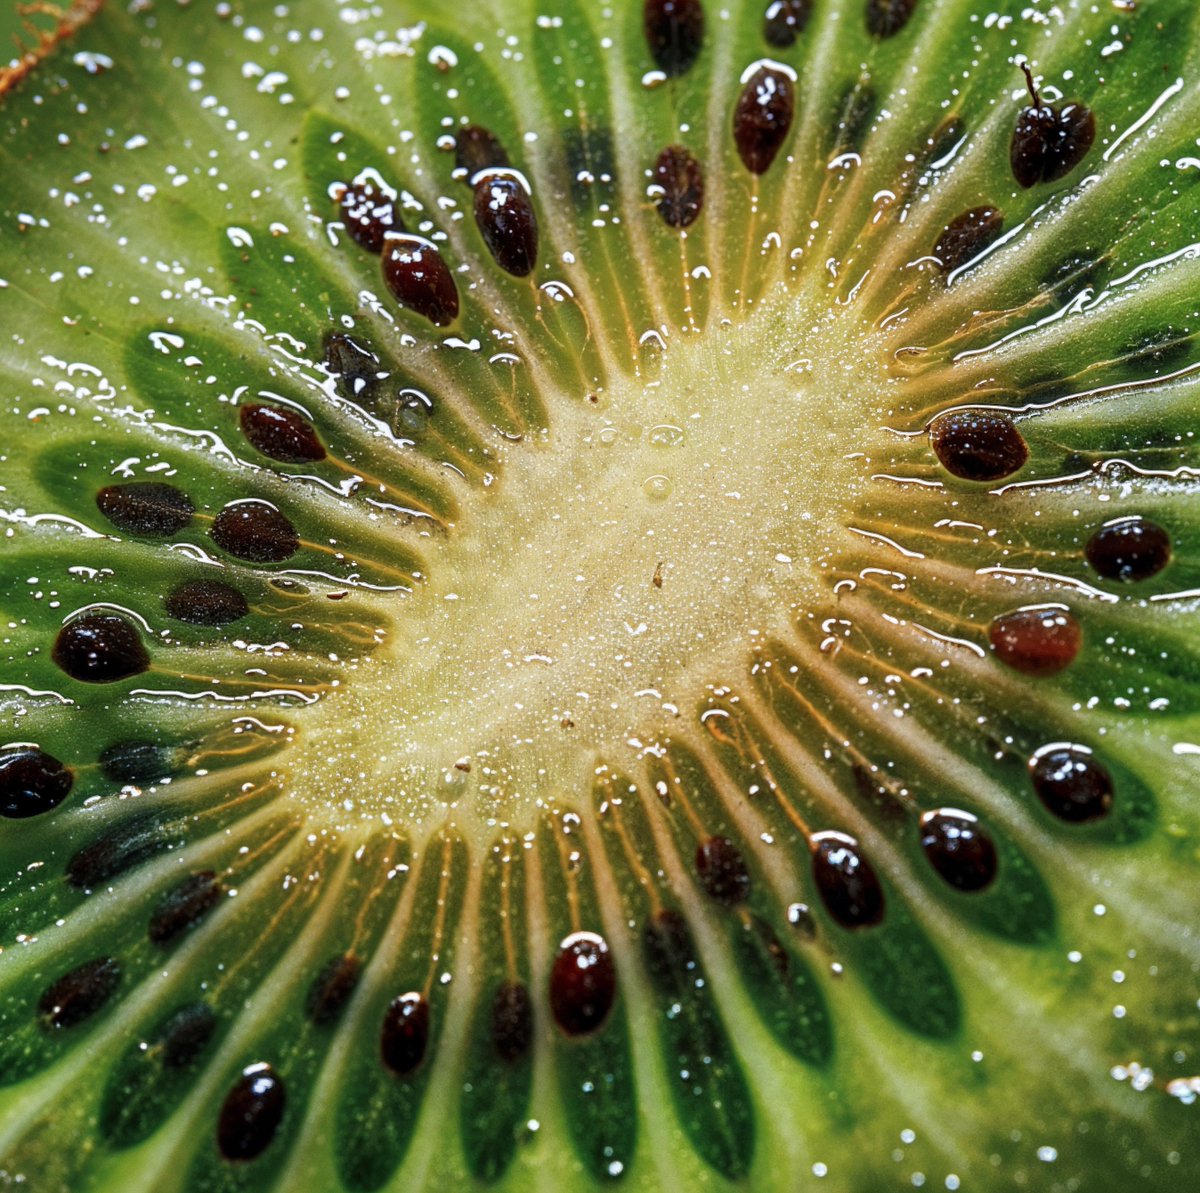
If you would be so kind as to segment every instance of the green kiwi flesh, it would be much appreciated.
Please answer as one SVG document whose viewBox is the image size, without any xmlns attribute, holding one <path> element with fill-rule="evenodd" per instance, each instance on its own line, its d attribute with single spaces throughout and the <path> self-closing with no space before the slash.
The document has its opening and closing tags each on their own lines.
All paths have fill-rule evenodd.
<svg viewBox="0 0 1200 1193">
<path fill-rule="evenodd" d="M 1200 387 L 1199 13 L 1189 1 L 774 0 L 364 5 L 242 2 L 73 7 L 36 67 L 0 73 L 0 528 L 0 1184 L 42 1191 L 539 1189 L 1158 1190 L 1200 1184 L 1196 902 L 1200 792 Z"/>
</svg>

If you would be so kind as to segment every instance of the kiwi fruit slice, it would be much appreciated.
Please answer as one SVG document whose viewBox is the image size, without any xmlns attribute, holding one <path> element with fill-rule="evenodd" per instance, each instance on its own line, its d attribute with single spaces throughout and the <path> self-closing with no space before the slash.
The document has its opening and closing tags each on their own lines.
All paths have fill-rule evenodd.
<svg viewBox="0 0 1200 1193">
<path fill-rule="evenodd" d="M 0 1181 L 34 1190 L 754 1189 L 1162 1190 L 1200 1185 L 1196 901 L 1200 773 L 1200 388 L 1199 12 L 1189 0 L 631 0 L 613 4 L 156 2 L 25 14 L 27 54 L 2 74 L 0 561 Z"/>
</svg>

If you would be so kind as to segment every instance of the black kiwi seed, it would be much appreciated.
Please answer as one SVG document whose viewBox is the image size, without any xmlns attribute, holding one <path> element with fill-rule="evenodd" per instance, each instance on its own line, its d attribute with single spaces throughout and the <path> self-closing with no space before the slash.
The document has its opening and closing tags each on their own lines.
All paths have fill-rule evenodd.
<svg viewBox="0 0 1200 1193">
<path fill-rule="evenodd" d="M 455 136 L 456 170 L 467 182 L 473 182 L 475 175 L 485 169 L 509 167 L 510 161 L 504 146 L 493 132 L 482 126 L 474 124 L 461 128 Z"/>
<path fill-rule="evenodd" d="M 1166 567 L 1171 557 L 1172 547 L 1170 535 L 1159 525 L 1147 519 L 1136 517 L 1115 521 L 1100 528 L 1089 539 L 1085 548 L 1085 556 L 1091 567 L 1104 579 L 1125 582 L 1136 582 L 1150 578 Z"/>
<path fill-rule="evenodd" d="M 975 258 L 998 239 L 1002 231 L 1004 220 L 1002 213 L 994 207 L 986 205 L 968 209 L 947 224 L 933 247 L 933 255 L 944 273 L 950 273 L 961 268 Z"/>
<path fill-rule="evenodd" d="M 415 1070 L 424 1059 L 428 1045 L 430 1024 L 430 1007 L 427 999 L 414 991 L 397 996 L 390 1004 L 384 1018 L 380 1041 L 382 1061 L 388 1069 L 399 1076 L 406 1076 Z"/>
<path fill-rule="evenodd" d="M 786 49 L 792 46 L 808 23 L 812 12 L 812 0 L 771 0 L 766 10 L 763 25 L 763 36 L 768 45 L 777 49 Z"/>
<path fill-rule="evenodd" d="M 645 0 L 643 22 L 646 41 L 656 65 L 668 76 L 680 76 L 692 67 L 699 56 L 703 43 L 705 24 L 705 14 L 700 0 Z"/>
<path fill-rule="evenodd" d="M 116 991 L 120 983 L 121 972 L 117 961 L 110 957 L 101 957 L 86 962 L 71 970 L 45 989 L 39 1000 L 37 1007 L 40 1024 L 47 1031 L 71 1028 L 83 1022 L 103 1008 Z"/>
<path fill-rule="evenodd" d="M 704 184 L 702 168 L 696 158 L 683 146 L 672 145 L 663 149 L 657 159 L 654 169 L 654 180 L 663 193 L 657 205 L 658 213 L 669 227 L 686 228 L 694 222 L 702 209 L 704 197 Z"/>
<path fill-rule="evenodd" d="M 258 499 L 248 499 L 227 503 L 214 519 L 209 532 L 211 538 L 219 547 L 238 558 L 255 563 L 273 563 L 285 561 L 297 551 L 300 544 L 299 537 L 290 520 L 272 504 Z"/>
<path fill-rule="evenodd" d="M 99 763 L 103 774 L 111 781 L 122 784 L 145 784 L 171 775 L 175 769 L 174 750 L 157 742 L 142 740 L 130 740 L 115 743 L 105 748 L 99 756 Z"/>
<path fill-rule="evenodd" d="M 53 661 L 71 678 L 88 683 L 106 683 L 119 681 L 146 671 L 150 664 L 150 657 L 137 629 L 131 621 L 118 614 L 93 612 L 76 617 L 64 624 L 57 635 L 52 652 Z"/>
<path fill-rule="evenodd" d="M 532 272 L 536 263 L 538 248 L 538 222 L 529 193 L 523 181 L 513 173 L 496 170 L 487 170 L 477 175 L 474 184 L 474 214 L 477 225 L 490 252 L 501 269 L 515 277 L 526 277 Z"/>
<path fill-rule="evenodd" d="M 1084 823 L 1105 817 L 1112 808 L 1114 794 L 1111 776 L 1087 748 L 1075 745 L 1056 745 L 1039 750 L 1030 760 L 1029 766 L 1031 783 L 1040 800 L 1053 816 L 1070 823 Z"/>
<path fill-rule="evenodd" d="M 589 932 L 575 932 L 561 943 L 551 971 L 550 980 L 550 1008 L 555 1020 L 568 1036 L 583 1035 L 597 1030 L 607 1018 L 616 996 L 616 969 L 606 941 L 599 935 Z"/>
<path fill-rule="evenodd" d="M 1028 457 L 1028 447 L 1010 416 L 998 411 L 955 410 L 938 416 L 930 424 L 929 433 L 932 447 L 942 466 L 951 474 L 962 479 L 983 482 L 995 481 L 1012 475 L 1024 465 Z"/>
<path fill-rule="evenodd" d="M 96 503 L 100 512 L 118 529 L 131 534 L 158 537 L 165 537 L 175 534 L 189 524 L 195 512 L 194 505 L 186 493 L 174 486 L 163 482 L 131 482 L 106 486 L 96 493 Z"/>
<path fill-rule="evenodd" d="M 57 807 L 69 795 L 74 779 L 73 771 L 56 758 L 35 746 L 5 747 L 0 754 L 0 816 L 12 819 L 23 819 L 40 815 Z"/>
<path fill-rule="evenodd" d="M 222 1155 L 230 1161 L 249 1161 L 260 1155 L 272 1142 L 282 1119 L 286 1103 L 284 1082 L 268 1063 L 256 1063 L 245 1068 L 226 1096 L 219 1115 L 217 1130 L 217 1144 Z"/>
<path fill-rule="evenodd" d="M 732 905 L 746 899 L 750 889 L 750 876 L 743 856 L 734 844 L 725 837 L 713 836 L 702 842 L 697 848 L 695 862 L 701 884 L 709 896 L 721 903 Z"/>
<path fill-rule="evenodd" d="M 1017 610 L 994 619 L 989 629 L 989 638 L 992 649 L 1000 661 L 1026 675 L 1040 677 L 1058 674 L 1075 661 L 1082 644 L 1082 632 L 1079 622 L 1069 611 L 1053 608 Z"/>
<path fill-rule="evenodd" d="M 217 1025 L 217 1018 L 211 1006 L 205 1002 L 195 1002 L 186 1005 L 173 1014 L 164 1027 L 161 1035 L 162 1063 L 165 1068 L 182 1069 L 194 1062 L 204 1051 L 211 1040 Z"/>
<path fill-rule="evenodd" d="M 311 423 L 296 412 L 286 408 L 259 404 L 244 404 L 239 409 L 240 426 L 247 440 L 256 450 L 277 461 L 291 463 L 318 461 L 325 458 L 326 451 Z"/>
<path fill-rule="evenodd" d="M 1090 109 L 1079 103 L 1055 105 L 1042 103 L 1033 82 L 1032 73 L 1027 65 L 1022 64 L 1033 103 L 1019 111 L 1010 145 L 1010 163 L 1015 180 L 1024 188 L 1061 179 L 1079 164 L 1092 146 L 1095 136 L 1095 117 Z"/>
<path fill-rule="evenodd" d="M 795 109 L 795 89 L 791 78 L 781 70 L 761 65 L 746 83 L 736 104 L 733 122 L 733 134 L 740 158 L 750 172 L 757 175 L 765 173 L 774 161 L 791 128 Z"/>
<path fill-rule="evenodd" d="M 875 37 L 888 38 L 900 32 L 914 14 L 919 0 L 867 0 L 865 7 L 865 18 L 868 32 Z"/>
<path fill-rule="evenodd" d="M 384 280 L 396 301 L 438 326 L 447 326 L 457 318 L 459 311 L 459 297 L 452 274 L 435 245 L 421 237 L 410 235 L 393 235 L 386 238 L 382 255 Z"/>
<path fill-rule="evenodd" d="M 493 1044 L 498 1056 L 507 1063 L 513 1063 L 525 1055 L 532 1045 L 534 1026 L 533 1005 L 528 986 L 519 982 L 505 982 L 497 990 L 491 1006 L 491 1031 Z"/>
<path fill-rule="evenodd" d="M 365 171 L 350 185 L 339 184 L 332 189 L 332 195 L 339 208 L 340 217 L 349 235 L 362 247 L 372 253 L 381 253 L 387 234 L 406 230 L 399 214 L 396 194 L 376 177 L 372 179 L 371 172 Z"/>
<path fill-rule="evenodd" d="M 150 918 L 148 929 L 148 938 L 156 944 L 167 945 L 196 924 L 218 904 L 225 890 L 213 871 L 201 871 L 190 875 L 165 894 Z"/>
<path fill-rule="evenodd" d="M 330 1024 L 338 1017 L 357 987 L 362 972 L 362 962 L 354 953 L 346 953 L 330 959 L 320 970 L 310 986 L 306 1002 L 306 1013 L 311 1022 L 318 1025 Z"/>
<path fill-rule="evenodd" d="M 214 627 L 227 625 L 247 615 L 249 607 L 244 595 L 231 585 L 219 580 L 194 580 L 177 585 L 164 599 L 164 607 L 171 618 L 190 624 Z"/>
<path fill-rule="evenodd" d="M 939 809 L 925 814 L 920 819 L 920 845 L 927 859 L 942 879 L 955 889 L 966 892 L 975 892 L 986 888 L 994 881 L 997 869 L 997 855 L 993 841 L 974 816 L 952 809 Z"/>
<path fill-rule="evenodd" d="M 346 398 L 357 398 L 379 380 L 381 375 L 379 357 L 343 332 L 329 334 L 324 341 L 324 363 L 327 370 L 338 382 L 340 391 Z"/>
<path fill-rule="evenodd" d="M 884 894 L 875 871 L 862 853 L 857 841 L 841 833 L 827 832 L 815 834 L 812 840 L 812 863 L 815 883 L 826 909 L 836 922 L 847 928 L 857 928 L 875 925 L 882 920 L 884 912 Z"/>
</svg>

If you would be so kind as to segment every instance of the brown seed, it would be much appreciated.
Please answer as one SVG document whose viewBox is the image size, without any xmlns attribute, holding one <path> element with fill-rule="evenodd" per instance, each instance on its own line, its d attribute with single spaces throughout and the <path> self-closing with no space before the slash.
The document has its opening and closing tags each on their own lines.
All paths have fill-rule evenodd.
<svg viewBox="0 0 1200 1193">
<path fill-rule="evenodd" d="M 92 612 L 72 619 L 63 625 L 56 638 L 52 653 L 53 661 L 69 676 L 83 683 L 106 683 L 119 681 L 146 671 L 150 664 L 150 657 L 134 624 L 125 617 L 115 614 Z"/>
<path fill-rule="evenodd" d="M 330 959 L 320 971 L 310 987 L 306 1004 L 306 1012 L 309 1019 L 318 1026 L 331 1023 L 337 1018 L 357 987 L 362 972 L 362 964 L 359 958 L 351 952 Z"/>
<path fill-rule="evenodd" d="M 1040 800 L 1051 814 L 1068 823 L 1084 823 L 1105 817 L 1111 810 L 1114 797 L 1112 781 L 1108 772 L 1085 746 L 1056 744 L 1042 748 L 1030 759 L 1029 766 L 1031 783 Z"/>
<path fill-rule="evenodd" d="M 107 486 L 97 491 L 96 500 L 98 509 L 115 526 L 126 533 L 158 537 L 169 537 L 189 524 L 195 511 L 193 504 L 187 494 L 174 486 L 161 482 L 131 482 Z"/>
<path fill-rule="evenodd" d="M 414 311 L 437 326 L 447 326 L 457 318 L 459 311 L 459 298 L 454 278 L 435 245 L 421 237 L 410 235 L 395 235 L 387 237 L 382 256 L 384 280 L 392 294 L 401 305 Z"/>
<path fill-rule="evenodd" d="M 73 772 L 56 758 L 35 746 L 11 746 L 0 751 L 0 816 L 12 819 L 22 819 L 44 814 L 61 804 L 71 790 L 74 779 Z"/>
<path fill-rule="evenodd" d="M 843 927 L 854 929 L 874 925 L 882 920 L 884 912 L 884 893 L 874 870 L 863 854 L 857 841 L 841 833 L 824 831 L 812 837 L 812 862 L 815 883 L 827 911 Z"/>
<path fill-rule="evenodd" d="M 245 1068 L 225 1097 L 218 1120 L 217 1143 L 220 1151 L 225 1158 L 232 1161 L 248 1161 L 257 1157 L 270 1145 L 281 1123 L 286 1103 L 285 1087 L 282 1080 L 269 1064 L 257 1063 Z"/>
<path fill-rule="evenodd" d="M 673 145 L 664 149 L 657 159 L 654 171 L 655 183 L 662 193 L 657 205 L 658 213 L 669 227 L 686 228 L 696 220 L 703 206 L 704 186 L 702 169 L 696 158 L 683 146 Z"/>
<path fill-rule="evenodd" d="M 715 900 L 730 906 L 745 900 L 750 892 L 750 876 L 743 856 L 734 844 L 725 837 L 714 836 L 705 840 L 697 847 L 695 862 L 701 883 L 707 894 Z"/>
<path fill-rule="evenodd" d="M 742 162 L 750 172 L 760 176 L 771 166 L 790 130 L 794 116 L 795 92 L 792 79 L 780 69 L 761 65 L 746 83 L 736 105 L 733 123 L 734 139 Z"/>
<path fill-rule="evenodd" d="M 96 839 L 73 854 L 66 866 L 64 876 L 68 884 L 78 889 L 96 889 L 107 884 L 120 875 L 127 872 L 148 858 L 170 847 L 172 841 L 152 816 L 139 815 L 117 821 Z"/>
<path fill-rule="evenodd" d="M 811 16 L 813 0 L 771 0 L 765 13 L 763 31 L 764 38 L 768 45 L 778 49 L 786 49 L 792 46 L 806 26 Z"/>
<path fill-rule="evenodd" d="M 41 1027 L 47 1031 L 66 1029 L 83 1022 L 101 1009 L 111 998 L 120 984 L 120 966 L 112 957 L 102 957 L 84 963 L 71 970 L 46 989 L 40 997 L 37 1008 Z"/>
<path fill-rule="evenodd" d="M 336 184 L 330 191 L 338 205 L 340 217 L 349 235 L 363 248 L 374 253 L 381 252 L 385 238 L 390 232 L 404 232 L 404 224 L 399 214 L 397 193 L 382 180 L 376 171 L 369 169 L 361 172 L 351 184 Z"/>
<path fill-rule="evenodd" d="M 210 529 L 210 537 L 219 547 L 238 558 L 255 563 L 277 563 L 290 558 L 299 548 L 299 537 L 290 520 L 271 503 L 255 499 L 247 499 L 229 503 L 218 513 Z"/>
<path fill-rule="evenodd" d="M 1059 674 L 1076 659 L 1082 644 L 1082 633 L 1079 623 L 1069 611 L 1058 608 L 1025 608 L 998 616 L 992 621 L 989 632 L 990 644 L 997 658 L 1006 665 L 1029 676 L 1041 677 Z"/>
<path fill-rule="evenodd" d="M 456 161 L 456 174 L 460 174 L 468 183 L 473 183 L 476 174 L 483 170 L 495 168 L 507 168 L 511 164 L 508 155 L 499 139 L 487 128 L 477 125 L 468 125 L 458 131 L 455 137 Z"/>
<path fill-rule="evenodd" d="M 942 879 L 957 890 L 971 892 L 983 890 L 994 881 L 997 869 L 997 854 L 991 838 L 973 815 L 952 809 L 940 809 L 923 814 L 920 821 L 920 843 L 925 856 Z"/>
<path fill-rule="evenodd" d="M 513 1063 L 527 1054 L 532 1045 L 534 1024 L 532 1000 L 527 986 L 519 982 L 505 982 L 497 990 L 491 1007 L 491 1029 L 493 1044 L 499 1058 L 507 1063 Z"/>
<path fill-rule="evenodd" d="M 964 267 L 998 239 L 1003 229 L 1003 215 L 995 208 L 988 205 L 966 210 L 947 225 L 939 237 L 933 249 L 933 254 L 943 272 L 948 274 Z"/>
<path fill-rule="evenodd" d="M 256 450 L 277 461 L 293 463 L 323 460 L 327 453 L 311 423 L 296 412 L 287 408 L 257 404 L 244 404 L 239 410 L 241 428 L 248 441 Z"/>
<path fill-rule="evenodd" d="M 381 1034 L 381 1056 L 388 1069 L 400 1076 L 405 1076 L 414 1071 L 424 1059 L 428 1045 L 430 1024 L 430 1005 L 423 996 L 415 992 L 409 992 L 395 998 L 387 1008 Z"/>
<path fill-rule="evenodd" d="M 169 617 L 189 624 L 212 627 L 224 626 L 245 617 L 249 611 L 248 603 L 242 593 L 227 583 L 217 580 L 193 580 L 177 585 L 164 599 L 164 607 Z"/>
<path fill-rule="evenodd" d="M 868 32 L 875 37 L 888 38 L 895 35 L 903 29 L 915 12 L 919 0 L 866 0 L 865 16 Z"/>
<path fill-rule="evenodd" d="M 224 888 L 213 871 L 202 871 L 190 875 L 165 894 L 149 920 L 148 937 L 155 944 L 164 945 L 170 943 L 205 917 L 218 903 L 224 893 Z"/>
<path fill-rule="evenodd" d="M 587 1034 L 596 1030 L 605 1022 L 614 1002 L 616 993 L 616 969 L 606 942 L 601 936 L 590 932 L 576 932 L 564 939 L 553 964 L 550 979 L 550 1009 L 559 1027 L 570 1036 Z"/>
<path fill-rule="evenodd" d="M 476 223 L 494 259 L 503 270 L 516 277 L 526 277 L 534 270 L 538 249 L 538 222 L 527 187 L 522 179 L 512 172 L 489 170 L 476 175 L 474 187 L 474 212 Z"/>
<path fill-rule="evenodd" d="M 936 417 L 931 424 L 929 432 L 933 449 L 942 466 L 954 476 L 972 481 L 989 482 L 1005 478 L 1017 472 L 1028 459 L 1028 447 L 1011 417 L 1004 413 L 995 411 L 956 410 Z"/>
<path fill-rule="evenodd" d="M 1023 188 L 1061 179 L 1080 163 L 1092 146 L 1095 136 L 1095 117 L 1090 109 L 1079 103 L 1047 104 L 1042 102 L 1034 85 L 1032 73 L 1027 64 L 1022 64 L 1032 101 L 1019 112 L 1010 144 L 1010 161 L 1014 177 Z"/>
<path fill-rule="evenodd" d="M 1171 558 L 1172 546 L 1168 532 L 1156 523 L 1140 517 L 1132 517 L 1118 520 L 1103 526 L 1092 535 L 1085 548 L 1086 559 L 1092 568 L 1104 579 L 1125 582 L 1136 582 L 1150 578 L 1165 568 Z"/>
<path fill-rule="evenodd" d="M 659 69 L 668 76 L 681 76 L 693 66 L 702 49 L 705 23 L 705 14 L 700 0 L 645 0 L 643 19 L 644 32 L 651 55 Z"/>
</svg>

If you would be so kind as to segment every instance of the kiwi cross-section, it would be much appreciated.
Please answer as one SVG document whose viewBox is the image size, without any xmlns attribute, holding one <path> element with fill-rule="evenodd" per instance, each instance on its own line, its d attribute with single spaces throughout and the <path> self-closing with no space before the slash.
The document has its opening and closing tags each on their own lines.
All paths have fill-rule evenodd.
<svg viewBox="0 0 1200 1193">
<path fill-rule="evenodd" d="M 1197 873 L 1200 862 L 1200 11 L 1191 0 L 497 0 L 480 6 L 439 0 L 159 0 L 24 13 L 23 53 L 0 76 L 0 1185 L 43 1193 L 365 1193 L 424 1190 L 1074 1190 L 1080 1193 L 1200 1188 Z"/>
</svg>

